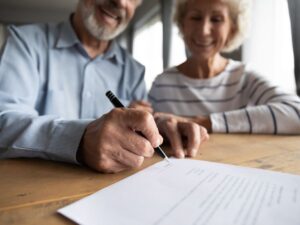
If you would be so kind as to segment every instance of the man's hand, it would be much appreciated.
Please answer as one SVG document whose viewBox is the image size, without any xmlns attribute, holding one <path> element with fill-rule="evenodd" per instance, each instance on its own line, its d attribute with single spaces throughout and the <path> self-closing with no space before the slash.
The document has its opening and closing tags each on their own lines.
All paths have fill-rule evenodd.
<svg viewBox="0 0 300 225">
<path fill-rule="evenodd" d="M 90 167 L 100 172 L 111 173 L 115 173 L 126 169 L 139 167 L 143 162 L 145 157 L 150 157 L 155 153 L 153 148 L 158 146 L 162 143 L 163 139 L 159 133 L 153 117 L 150 113 L 136 109 L 116 108 L 107 114 L 89 124 L 82 138 L 79 153 L 80 160 L 82 161 Z M 143 137 L 135 132 L 137 131 L 141 132 L 145 137 Z"/>
<path fill-rule="evenodd" d="M 129 106 L 129 108 L 133 108 L 142 110 L 146 111 L 150 113 L 153 113 L 153 109 L 150 103 L 146 101 L 141 100 L 139 101 L 132 101 Z"/>
<path fill-rule="evenodd" d="M 202 143 L 209 139 L 209 136 L 205 127 L 201 126 L 195 122 L 190 118 L 181 117 L 166 113 L 155 113 L 155 119 L 158 127 L 162 135 L 166 137 L 170 143 L 172 148 L 174 152 L 175 157 L 182 158 L 186 155 L 190 157 L 195 157 Z"/>
</svg>

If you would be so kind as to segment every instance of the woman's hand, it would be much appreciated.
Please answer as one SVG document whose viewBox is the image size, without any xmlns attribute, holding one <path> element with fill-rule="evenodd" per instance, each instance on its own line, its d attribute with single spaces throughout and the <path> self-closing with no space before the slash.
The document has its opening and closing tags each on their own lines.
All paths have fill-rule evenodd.
<svg viewBox="0 0 300 225">
<path fill-rule="evenodd" d="M 192 118 L 180 117 L 172 114 L 164 113 L 155 113 L 154 116 L 157 126 L 161 134 L 168 139 L 174 152 L 175 157 L 184 158 L 185 156 L 194 157 L 196 156 L 199 150 L 202 143 L 209 139 L 209 136 L 206 128 L 194 122 Z"/>
</svg>

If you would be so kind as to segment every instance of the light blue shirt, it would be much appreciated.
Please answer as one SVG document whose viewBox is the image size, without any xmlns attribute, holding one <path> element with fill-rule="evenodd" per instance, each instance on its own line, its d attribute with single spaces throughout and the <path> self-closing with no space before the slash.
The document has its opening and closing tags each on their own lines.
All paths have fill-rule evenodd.
<svg viewBox="0 0 300 225">
<path fill-rule="evenodd" d="M 106 91 L 111 90 L 126 104 L 133 100 L 145 99 L 147 95 L 144 80 L 144 66 L 138 63 L 115 42 L 112 42 L 107 52 L 93 59 L 89 57 L 75 33 L 70 22 L 64 22 L 57 24 L 48 24 L 28 25 L 20 27 L 10 26 L 8 30 L 8 38 L 0 59 L 0 158 L 27 157 L 35 157 L 76 163 L 76 154 L 83 133 L 88 123 L 111 110 L 113 106 L 105 96 Z"/>
</svg>

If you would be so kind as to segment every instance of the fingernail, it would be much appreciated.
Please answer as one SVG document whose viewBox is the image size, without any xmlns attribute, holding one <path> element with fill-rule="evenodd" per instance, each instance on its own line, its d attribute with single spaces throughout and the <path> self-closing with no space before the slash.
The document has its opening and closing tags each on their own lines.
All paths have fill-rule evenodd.
<svg viewBox="0 0 300 225">
<path fill-rule="evenodd" d="M 160 136 L 160 146 L 163 142 L 163 138 L 164 137 Z"/>
<path fill-rule="evenodd" d="M 197 155 L 197 149 L 192 149 L 191 152 L 191 156 L 194 157 Z"/>
<path fill-rule="evenodd" d="M 156 146 L 158 146 L 162 144 L 163 140 L 163 139 L 160 135 L 160 138 L 156 140 Z"/>
<path fill-rule="evenodd" d="M 155 143 L 155 147 L 158 147 L 159 146 L 161 142 L 160 143 L 160 139 L 157 139 Z"/>
<path fill-rule="evenodd" d="M 150 153 L 149 157 L 152 157 L 154 154 L 155 152 L 153 148 L 152 151 Z"/>
<path fill-rule="evenodd" d="M 185 156 L 183 152 L 182 151 L 178 153 L 177 152 L 177 157 L 183 159 L 181 158 L 185 158 Z"/>
</svg>

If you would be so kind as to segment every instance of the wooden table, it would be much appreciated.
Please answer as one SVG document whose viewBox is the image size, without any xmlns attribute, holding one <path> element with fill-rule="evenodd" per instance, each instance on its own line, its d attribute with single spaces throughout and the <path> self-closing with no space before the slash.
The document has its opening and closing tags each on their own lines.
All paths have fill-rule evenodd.
<svg viewBox="0 0 300 225">
<path fill-rule="evenodd" d="M 57 209 L 95 192 L 128 176 L 139 170 L 133 170 L 124 172 L 117 174 L 100 174 L 88 169 L 74 165 L 35 159 L 16 159 L 12 160 L 0 160 L 0 224 L 72 224 L 72 222 L 57 213 Z M 211 136 L 210 141 L 203 145 L 197 159 L 265 169 L 285 172 L 300 175 L 300 136 L 278 136 L 256 135 L 219 135 L 215 134 Z M 162 159 L 155 155 L 153 158 L 146 160 L 142 168 L 146 167 Z"/>
</svg>

